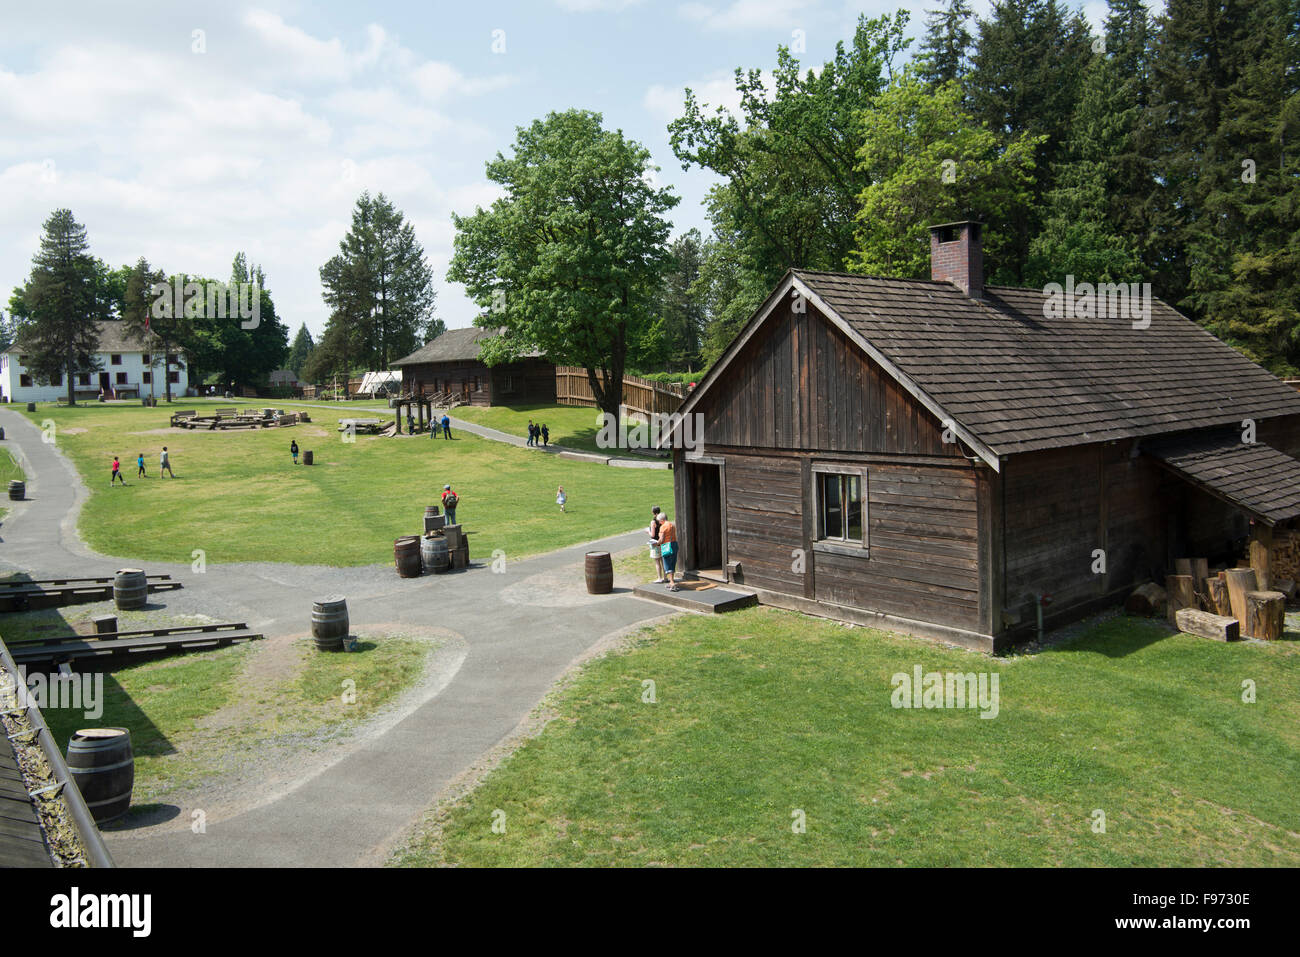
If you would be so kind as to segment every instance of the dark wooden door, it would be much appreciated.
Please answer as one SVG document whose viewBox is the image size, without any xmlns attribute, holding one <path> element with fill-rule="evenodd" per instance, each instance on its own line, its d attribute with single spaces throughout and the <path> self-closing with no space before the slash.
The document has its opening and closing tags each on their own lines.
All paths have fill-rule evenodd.
<svg viewBox="0 0 1300 957">
<path fill-rule="evenodd" d="M 720 569 L 722 565 L 722 525 L 720 471 L 719 466 L 715 465 L 693 463 L 688 465 L 691 487 L 691 519 L 688 564 L 693 569 Z"/>
</svg>

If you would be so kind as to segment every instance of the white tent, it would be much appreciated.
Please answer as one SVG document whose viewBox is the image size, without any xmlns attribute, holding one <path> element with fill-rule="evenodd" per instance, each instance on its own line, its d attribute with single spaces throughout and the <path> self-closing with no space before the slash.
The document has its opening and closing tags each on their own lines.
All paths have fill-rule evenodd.
<svg viewBox="0 0 1300 957">
<path fill-rule="evenodd" d="M 396 371 L 386 371 L 384 372 L 366 372 L 356 394 L 361 394 L 373 396 L 382 396 L 401 393 L 401 373 Z"/>
</svg>

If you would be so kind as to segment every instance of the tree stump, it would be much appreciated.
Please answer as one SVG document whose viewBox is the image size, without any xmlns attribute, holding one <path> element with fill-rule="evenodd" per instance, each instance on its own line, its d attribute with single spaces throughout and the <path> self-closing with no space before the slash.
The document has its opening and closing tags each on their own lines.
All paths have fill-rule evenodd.
<svg viewBox="0 0 1300 957">
<path fill-rule="evenodd" d="M 1246 625 L 1246 604 L 1245 597 L 1248 592 L 1256 591 L 1258 587 L 1254 569 L 1247 567 L 1226 570 L 1225 579 L 1229 596 L 1231 615 L 1243 624 L 1243 630 Z"/>
<path fill-rule="evenodd" d="M 1181 632 L 1226 642 L 1241 640 L 1240 625 L 1236 619 L 1189 608 L 1177 612 L 1177 626 Z"/>
<path fill-rule="evenodd" d="M 1245 636 L 1265 640 L 1276 640 L 1281 638 L 1283 632 L 1285 609 L 1285 596 L 1281 592 L 1265 591 L 1251 591 L 1245 595 L 1247 614 L 1244 630 Z"/>
<path fill-rule="evenodd" d="M 1125 604 L 1125 611 L 1131 615 L 1148 617 L 1160 614 L 1164 610 L 1166 602 L 1166 592 L 1161 586 L 1153 582 L 1149 582 L 1140 586 L 1130 595 Z"/>
<path fill-rule="evenodd" d="M 1203 584 L 1206 600 L 1206 610 L 1220 616 L 1227 616 L 1231 614 L 1231 607 L 1226 582 L 1215 576 L 1204 578 Z"/>
<path fill-rule="evenodd" d="M 1176 614 L 1180 609 L 1197 607 L 1192 576 L 1176 574 L 1167 576 L 1165 588 L 1167 596 L 1167 615 L 1169 622 L 1176 625 Z"/>
</svg>

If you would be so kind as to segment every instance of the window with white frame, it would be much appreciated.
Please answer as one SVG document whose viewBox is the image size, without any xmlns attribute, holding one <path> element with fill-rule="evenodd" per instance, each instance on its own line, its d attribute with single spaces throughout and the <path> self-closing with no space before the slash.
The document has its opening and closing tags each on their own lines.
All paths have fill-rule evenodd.
<svg viewBox="0 0 1300 957">
<path fill-rule="evenodd" d="M 864 550 L 868 547 L 867 502 L 867 477 L 865 469 L 831 464 L 817 464 L 813 469 L 814 504 L 817 543 L 840 548 Z"/>
</svg>

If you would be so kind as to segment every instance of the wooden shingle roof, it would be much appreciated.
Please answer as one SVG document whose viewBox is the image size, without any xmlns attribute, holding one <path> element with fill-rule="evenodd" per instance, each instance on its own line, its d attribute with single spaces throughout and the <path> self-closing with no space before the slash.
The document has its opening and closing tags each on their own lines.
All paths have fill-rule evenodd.
<svg viewBox="0 0 1300 957">
<path fill-rule="evenodd" d="M 440 336 L 409 355 L 391 363 L 391 367 L 444 362 L 456 362 L 477 361 L 479 357 L 480 345 L 484 340 L 498 336 L 497 330 L 472 326 L 448 330 Z M 528 358 L 539 357 L 540 353 L 534 351 L 524 354 Z"/>
<path fill-rule="evenodd" d="M 1151 300 L 1149 328 L 1135 328 L 1132 320 L 1090 317 L 1044 318 L 1046 295 L 1040 290 L 987 286 L 983 300 L 971 299 L 947 282 L 888 279 L 794 270 L 791 277 L 812 293 L 813 301 L 865 339 L 954 420 L 997 455 L 1174 432 L 1300 412 L 1300 394 L 1161 301 Z"/>
<path fill-rule="evenodd" d="M 1187 481 L 1213 495 L 1244 509 L 1270 525 L 1300 516 L 1300 461 L 1263 443 L 1244 443 L 1240 430 L 1216 431 L 1153 438 L 1142 443 L 1142 450 Z"/>
</svg>

